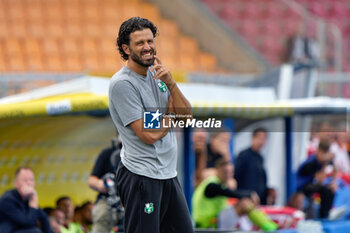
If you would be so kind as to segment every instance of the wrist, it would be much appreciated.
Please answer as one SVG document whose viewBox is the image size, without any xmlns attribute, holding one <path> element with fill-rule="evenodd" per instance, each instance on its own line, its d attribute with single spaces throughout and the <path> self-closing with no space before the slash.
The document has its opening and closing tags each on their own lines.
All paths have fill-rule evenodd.
<svg viewBox="0 0 350 233">
<path fill-rule="evenodd" d="M 164 82 L 170 91 L 172 90 L 172 89 L 176 84 L 176 82 L 172 79 L 166 82 Z"/>
<path fill-rule="evenodd" d="M 105 184 L 103 180 L 99 180 L 98 190 L 99 192 L 103 192 L 104 191 L 106 187 L 105 188 Z"/>
</svg>

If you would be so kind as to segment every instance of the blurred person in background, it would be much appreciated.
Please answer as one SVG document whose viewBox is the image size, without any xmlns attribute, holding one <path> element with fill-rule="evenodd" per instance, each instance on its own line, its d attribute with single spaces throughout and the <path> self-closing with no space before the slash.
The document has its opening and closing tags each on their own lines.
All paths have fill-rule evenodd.
<svg viewBox="0 0 350 233">
<path fill-rule="evenodd" d="M 50 233 L 51 231 L 49 221 L 44 211 L 39 208 L 38 201 L 38 196 L 35 187 L 35 180 L 33 171 L 27 167 L 19 167 L 15 173 L 15 182 L 14 180 L 15 189 L 5 192 L 0 199 L 0 232 L 3 233 Z M 38 223 L 40 223 L 40 227 L 39 229 Z"/>
<path fill-rule="evenodd" d="M 306 32 L 306 25 L 303 23 L 301 23 L 298 28 L 296 35 L 290 37 L 287 41 L 286 47 L 285 62 L 296 64 L 316 64 L 319 62 L 320 54 L 320 49 L 318 43 L 314 38 L 309 35 L 309 32 Z"/>
<path fill-rule="evenodd" d="M 203 129 L 198 129 L 194 132 L 193 137 L 193 145 L 196 158 L 196 171 L 195 169 L 196 177 L 196 186 L 203 180 L 208 177 L 216 174 L 215 164 L 217 160 L 222 158 L 228 161 L 232 161 L 230 149 L 231 133 L 225 128 L 221 128 L 219 129 L 214 129 L 209 133 Z M 236 183 L 232 177 L 228 182 L 236 187 Z M 209 137 L 209 143 L 208 140 L 208 135 Z"/>
<path fill-rule="evenodd" d="M 55 233 L 61 233 L 61 229 L 63 228 L 64 220 L 65 220 L 65 216 L 62 210 L 53 208 L 44 208 L 45 213 L 48 215 L 51 228 L 52 232 Z"/>
<path fill-rule="evenodd" d="M 120 198 L 116 191 L 115 183 L 116 181 L 115 176 L 118 165 L 120 161 L 120 155 L 121 143 L 116 141 L 118 140 L 113 138 L 112 142 L 112 146 L 108 147 L 101 151 L 96 161 L 88 181 L 89 187 L 99 193 L 98 195 L 92 211 L 93 223 L 92 233 L 105 233 L 109 232 L 117 226 L 121 222 L 123 214 L 123 209 L 120 202 Z M 120 231 L 121 226 L 119 226 Z"/>
<path fill-rule="evenodd" d="M 259 204 L 259 198 L 255 192 L 243 190 L 235 190 L 235 187 L 231 187 L 228 181 L 232 179 L 234 167 L 230 161 L 226 161 L 223 157 L 216 161 L 216 175 L 207 178 L 196 188 L 192 198 L 192 205 L 193 217 L 197 228 L 212 228 L 231 229 L 236 228 L 240 217 L 247 214 L 251 219 L 253 223 L 257 224 L 260 227 L 266 229 L 272 225 L 272 229 L 276 229 L 273 223 L 268 220 L 264 214 L 256 210 L 255 206 Z M 228 198 L 239 198 L 238 202 L 232 207 L 228 205 Z"/>
<path fill-rule="evenodd" d="M 56 202 L 56 208 L 62 210 L 65 215 L 64 223 L 62 228 L 66 230 L 70 228 L 70 224 L 73 220 L 74 212 L 74 204 L 70 197 L 66 196 L 61 196 L 63 197 L 58 198 Z"/>
<path fill-rule="evenodd" d="M 350 174 L 350 159 L 349 154 L 346 147 L 346 143 L 348 140 L 348 133 L 343 131 L 344 132 L 339 132 L 335 133 L 333 142 L 332 143 L 330 147 L 330 151 L 334 156 L 333 162 L 337 170 L 338 171 L 345 174 Z"/>
<path fill-rule="evenodd" d="M 206 130 L 202 129 L 195 129 L 194 133 L 192 138 L 195 156 L 195 166 L 196 164 L 195 171 L 195 187 L 196 187 L 202 182 L 204 178 L 204 174 L 203 173 L 204 171 L 207 167 L 207 152 L 208 134 Z"/>
<path fill-rule="evenodd" d="M 252 132 L 251 146 L 248 148 L 240 152 L 235 162 L 235 170 L 234 177 L 237 182 L 237 189 L 241 189 L 246 190 L 255 191 L 258 195 L 260 199 L 260 203 L 263 205 L 267 204 L 268 195 L 267 178 L 266 172 L 264 166 L 264 161 L 263 156 L 259 153 L 266 143 L 267 137 L 267 131 L 263 128 L 257 128 Z M 274 193 L 270 191 L 270 194 L 276 194 Z"/>
<path fill-rule="evenodd" d="M 289 207 L 297 209 L 301 211 L 304 211 L 305 197 L 305 196 L 302 191 L 297 191 L 299 192 L 296 192 L 290 197 L 288 202 L 287 205 Z"/>
<path fill-rule="evenodd" d="M 209 142 L 207 145 L 207 168 L 215 168 L 215 164 L 218 159 L 223 158 L 228 161 L 232 161 L 230 149 L 231 133 L 225 128 L 221 128 L 217 129 L 213 129 L 210 133 L 210 137 Z"/>
<path fill-rule="evenodd" d="M 326 185 L 325 181 L 327 177 L 327 173 L 326 169 L 332 166 L 332 161 L 333 157 L 329 150 L 330 146 L 330 142 L 326 139 L 322 139 L 319 143 L 317 152 L 313 155 L 308 158 L 305 162 L 300 165 L 297 171 L 297 190 L 303 192 L 309 200 L 309 205 L 311 205 L 313 201 L 311 196 L 315 193 L 319 193 L 321 197 L 321 201 L 320 212 L 319 214 L 320 218 L 327 218 L 329 214 L 330 209 L 332 208 L 334 196 L 337 189 L 337 185 L 334 178 L 331 183 L 327 184 Z"/>
<path fill-rule="evenodd" d="M 92 222 L 92 212 L 93 206 L 92 202 L 88 201 L 86 202 L 85 202 L 80 206 L 75 207 L 73 222 L 70 223 L 70 227 L 68 231 L 66 232 L 75 233 L 86 233 L 90 232 L 90 230 Z M 62 233 L 67 233 L 64 231 L 62 231 Z"/>
</svg>

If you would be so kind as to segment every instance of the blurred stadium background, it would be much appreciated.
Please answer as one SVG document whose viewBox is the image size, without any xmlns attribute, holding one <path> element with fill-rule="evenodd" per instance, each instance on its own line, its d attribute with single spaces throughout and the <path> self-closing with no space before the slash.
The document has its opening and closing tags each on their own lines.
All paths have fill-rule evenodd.
<svg viewBox="0 0 350 233">
<path fill-rule="evenodd" d="M 0 98 L 0 147 L 0 193 L 12 187 L 13 173 L 19 165 L 31 166 L 35 172 L 41 206 L 53 205 L 56 198 L 62 195 L 68 195 L 77 203 L 94 199 L 96 194 L 87 187 L 87 180 L 96 157 L 102 148 L 110 144 L 110 139 L 116 135 L 111 119 L 106 113 L 106 98 L 89 107 L 90 102 L 81 104 L 71 113 L 59 116 L 51 116 L 45 109 L 38 110 L 42 103 L 62 100 L 62 93 L 82 99 L 92 97 L 87 89 L 77 96 L 68 92 L 54 92 L 50 97 L 50 85 L 60 84 L 87 76 L 110 77 L 124 65 L 115 46 L 117 33 L 121 23 L 130 17 L 137 16 L 148 18 L 158 26 L 159 34 L 155 42 L 159 56 L 172 71 L 176 80 L 181 83 L 207 84 L 246 88 L 270 88 L 276 97 L 265 96 L 269 100 L 303 98 L 326 96 L 346 99 L 350 97 L 350 39 L 350 0 L 135 0 L 0 0 Z M 298 65 L 285 66 L 286 44 L 289 37 L 296 34 L 301 23 L 305 25 L 308 35 L 318 41 L 319 50 L 318 65 Z M 279 80 L 287 71 L 293 78 L 285 88 L 279 89 Z M 279 171 L 271 176 L 277 186 L 284 182 L 284 175 L 276 181 Z M 255 103 L 254 97 L 248 95 L 246 101 Z M 312 128 L 309 122 L 302 131 L 308 131 Z M 13 103 L 20 103 L 11 110 Z M 98 96 L 102 93 L 91 91 Z M 61 85 L 61 90 L 69 87 Z M 269 168 L 275 165 L 270 161 Z M 280 205 L 286 200 L 280 199 Z M 73 114 L 85 112 L 90 114 Z"/>
</svg>

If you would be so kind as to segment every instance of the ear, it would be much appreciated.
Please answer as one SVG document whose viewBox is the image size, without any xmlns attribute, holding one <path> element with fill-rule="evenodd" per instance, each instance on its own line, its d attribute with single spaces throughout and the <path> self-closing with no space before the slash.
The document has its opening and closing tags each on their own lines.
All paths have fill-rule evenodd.
<svg viewBox="0 0 350 233">
<path fill-rule="evenodd" d="M 122 44 L 122 48 L 124 52 L 128 55 L 130 55 L 130 50 L 128 45 L 124 44 Z"/>
</svg>

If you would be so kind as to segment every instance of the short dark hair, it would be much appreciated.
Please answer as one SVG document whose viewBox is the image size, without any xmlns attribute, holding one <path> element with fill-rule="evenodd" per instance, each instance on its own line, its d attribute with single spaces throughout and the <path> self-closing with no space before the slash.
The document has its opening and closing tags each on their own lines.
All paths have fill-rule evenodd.
<svg viewBox="0 0 350 233">
<path fill-rule="evenodd" d="M 129 45 L 130 41 L 130 35 L 131 33 L 136 31 L 141 30 L 148 28 L 152 31 L 153 35 L 153 37 L 156 37 L 157 33 L 157 28 L 152 22 L 147 19 L 139 17 L 133 17 L 123 22 L 120 27 L 117 40 L 117 45 L 119 52 L 124 60 L 128 60 L 128 56 L 124 51 L 122 47 L 123 44 Z"/>
<path fill-rule="evenodd" d="M 18 174 L 23 170 L 29 170 L 33 172 L 33 170 L 29 167 L 23 166 L 21 166 L 17 168 L 15 172 L 15 178 L 17 178 Z"/>
<path fill-rule="evenodd" d="M 80 208 L 83 210 L 85 208 L 89 205 L 94 204 L 90 201 L 88 201 L 84 202 L 83 204 L 81 204 Z"/>
<path fill-rule="evenodd" d="M 330 143 L 328 139 L 323 139 L 319 142 L 318 149 L 319 150 L 323 152 L 326 153 L 328 152 L 330 147 Z"/>
<path fill-rule="evenodd" d="M 266 129 L 262 127 L 260 127 L 256 128 L 253 132 L 252 135 L 254 138 L 257 134 L 262 132 L 263 133 L 267 133 L 267 130 Z"/>
<path fill-rule="evenodd" d="M 220 128 L 215 128 L 211 130 L 210 135 L 210 140 L 211 140 L 215 138 L 219 135 L 223 133 L 227 133 L 227 132 L 231 133 L 230 129 L 229 129 L 224 126 Z"/>
<path fill-rule="evenodd" d="M 226 165 L 230 164 L 232 163 L 228 160 L 223 158 L 220 158 L 216 160 L 215 164 L 215 168 L 218 169 Z"/>
<path fill-rule="evenodd" d="M 56 200 L 56 206 L 58 206 L 62 201 L 67 200 L 71 200 L 71 198 L 67 196 L 63 196 L 59 198 Z"/>
</svg>

